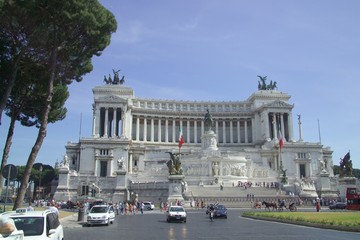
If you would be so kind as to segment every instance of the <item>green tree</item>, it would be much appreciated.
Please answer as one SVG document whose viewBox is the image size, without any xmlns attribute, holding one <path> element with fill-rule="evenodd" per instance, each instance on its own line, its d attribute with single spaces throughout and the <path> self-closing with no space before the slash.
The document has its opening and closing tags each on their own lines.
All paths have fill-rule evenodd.
<svg viewBox="0 0 360 240">
<path fill-rule="evenodd" d="M 5 144 L 1 165 L 1 169 L 7 164 L 7 160 L 9 155 L 12 142 L 12 138 L 14 133 L 15 125 L 16 120 L 20 121 L 23 126 L 40 126 L 40 120 L 38 116 L 42 113 L 39 111 L 44 103 L 42 86 L 41 81 L 36 85 L 32 85 L 32 87 L 28 87 L 25 89 L 17 91 L 17 84 L 20 88 L 25 86 L 17 83 L 14 88 L 16 91 L 13 91 L 14 95 L 11 95 L 8 100 L 7 108 L 5 110 L 6 115 L 10 116 L 10 121 L 9 128 Z M 68 90 L 66 85 L 60 83 L 55 86 L 53 100 L 51 104 L 51 110 L 49 114 L 49 122 L 54 123 L 65 118 L 67 110 L 64 106 L 65 102 L 69 95 Z M 0 183 L 3 183 L 3 178 L 0 174 Z M 3 186 L 0 184 L 0 190 Z M 33 76 L 38 79 L 39 77 Z"/>
<path fill-rule="evenodd" d="M 30 46 L 26 48 L 33 61 L 45 67 L 39 74 L 46 77 L 45 103 L 41 109 L 39 131 L 33 147 L 29 155 L 20 187 L 14 206 L 15 209 L 21 206 L 34 162 L 46 135 L 46 130 L 50 111 L 54 93 L 54 85 L 59 82 L 70 84 L 73 80 L 82 81 L 82 76 L 92 70 L 92 64 L 91 60 L 94 55 L 99 56 L 108 44 L 109 46 L 111 34 L 116 30 L 116 21 L 113 15 L 107 10 L 96 0 L 68 0 L 58 1 L 36 0 L 22 1 L 24 0 L 3 0 L 0 11 L 5 14 L 12 14 L 12 18 L 19 22 L 29 18 L 34 23 L 32 31 L 38 34 L 37 40 L 31 37 L 25 40 Z M 27 16 L 15 13 L 14 9 L 18 9 Z M 0 22 L 4 20 L 0 18 Z"/>
</svg>

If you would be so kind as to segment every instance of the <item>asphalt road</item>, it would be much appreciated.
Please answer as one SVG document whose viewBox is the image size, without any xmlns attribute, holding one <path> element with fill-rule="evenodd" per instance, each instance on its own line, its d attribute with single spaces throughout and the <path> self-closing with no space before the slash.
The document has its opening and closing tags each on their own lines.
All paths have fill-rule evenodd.
<svg viewBox="0 0 360 240">
<path fill-rule="evenodd" d="M 207 239 L 219 239 L 223 240 L 232 239 L 247 239 L 251 240 L 264 239 L 284 240 L 288 239 L 295 240 L 314 239 L 318 240 L 349 239 L 360 239 L 360 233 L 345 232 L 307 227 L 280 223 L 249 219 L 241 217 L 242 210 L 238 209 L 228 209 L 228 219 L 216 219 L 212 223 L 203 210 L 188 210 L 187 223 L 167 223 L 165 214 L 157 210 L 149 212 L 145 212 L 145 214 L 129 215 L 125 216 L 121 215 L 117 216 L 115 223 L 109 226 L 101 226 L 85 227 L 75 222 L 67 221 L 63 221 L 65 240 L 91 240 L 120 239 L 135 240 L 150 239 L 154 240 L 165 239 L 177 240 L 184 239 L 192 239 L 196 240 Z"/>
</svg>

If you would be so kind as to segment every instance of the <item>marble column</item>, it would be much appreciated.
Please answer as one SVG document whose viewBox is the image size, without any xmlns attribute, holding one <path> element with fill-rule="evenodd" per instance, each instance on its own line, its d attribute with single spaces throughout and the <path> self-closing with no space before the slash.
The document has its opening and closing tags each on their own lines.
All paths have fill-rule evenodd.
<svg viewBox="0 0 360 240">
<path fill-rule="evenodd" d="M 165 121 L 165 141 L 167 144 L 169 139 L 168 138 L 168 118 L 166 118 Z M 168 104 L 167 105 L 168 107 Z"/>
<path fill-rule="evenodd" d="M 238 118 L 237 123 L 237 143 L 241 143 L 240 127 L 240 121 Z"/>
<path fill-rule="evenodd" d="M 273 139 L 277 139 L 277 124 L 276 115 L 274 112 L 272 115 L 273 132 Z"/>
<path fill-rule="evenodd" d="M 233 121 L 234 120 L 230 119 L 230 142 L 231 144 L 234 143 L 233 138 Z"/>
<path fill-rule="evenodd" d="M 191 142 L 190 139 L 191 139 L 190 132 L 190 119 L 187 119 L 186 123 L 187 121 L 187 141 L 185 142 L 190 143 Z"/>
<path fill-rule="evenodd" d="M 293 141 L 294 140 L 293 137 L 293 124 L 292 115 L 290 111 L 287 115 L 288 119 L 288 131 L 289 141 Z"/>
<path fill-rule="evenodd" d="M 150 139 L 151 142 L 154 142 L 154 119 L 152 116 L 150 122 L 151 122 L 150 133 L 151 138 Z"/>
<path fill-rule="evenodd" d="M 176 121 L 174 117 L 173 121 L 172 130 L 172 142 L 175 143 L 176 141 Z"/>
<path fill-rule="evenodd" d="M 139 116 L 135 116 L 136 118 L 136 141 L 139 141 L 140 133 L 140 120 Z"/>
<path fill-rule="evenodd" d="M 248 143 L 248 119 L 245 119 L 244 123 L 245 137 L 245 143 Z"/>
<path fill-rule="evenodd" d="M 160 117 L 158 120 L 158 141 L 159 143 L 162 142 L 162 136 L 161 125 L 161 121 L 162 121 Z"/>
<path fill-rule="evenodd" d="M 105 114 L 104 129 L 104 137 L 107 138 L 108 136 L 108 109 L 106 106 L 105 110 Z"/>
<path fill-rule="evenodd" d="M 283 141 L 284 142 L 286 141 L 285 134 L 284 121 L 284 117 L 282 112 L 280 115 L 281 133 Z"/>
<path fill-rule="evenodd" d="M 197 134 L 197 121 L 198 120 L 194 119 L 194 143 L 198 143 Z"/>
<path fill-rule="evenodd" d="M 146 142 L 147 140 L 147 119 L 144 115 L 144 122 L 143 127 L 144 125 L 143 134 L 143 141 Z"/>
</svg>

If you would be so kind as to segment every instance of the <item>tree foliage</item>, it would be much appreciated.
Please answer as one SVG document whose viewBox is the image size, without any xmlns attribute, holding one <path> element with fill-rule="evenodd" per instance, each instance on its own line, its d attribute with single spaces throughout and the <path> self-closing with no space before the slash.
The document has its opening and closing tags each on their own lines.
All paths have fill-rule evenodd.
<svg viewBox="0 0 360 240">
<path fill-rule="evenodd" d="M 54 87 L 59 83 L 69 84 L 74 80 L 81 81 L 83 75 L 91 71 L 93 66 L 91 60 L 94 55 L 98 57 L 110 42 L 110 36 L 116 29 L 116 21 L 113 15 L 96 0 L 67 0 L 59 1 L 37 0 L 0 0 L 0 22 L 8 21 L 8 24 L 1 24 L 0 38 L 5 37 L 2 41 L 7 47 L 0 49 L 0 61 L 8 64 L 10 68 L 0 70 L 5 72 L 7 77 L 2 79 L 0 84 L 4 87 L 4 95 L 7 99 L 16 81 L 23 81 L 23 84 L 28 85 L 28 81 L 16 77 L 22 62 L 26 66 L 24 59 L 28 59 L 31 64 L 38 64 L 42 70 L 40 74 L 44 77 L 44 103 L 39 111 L 39 132 L 26 164 L 24 174 L 14 207 L 21 207 L 32 168 L 45 136 L 54 94 Z M 5 100 L 1 99 L 0 113 L 4 104 Z"/>
</svg>

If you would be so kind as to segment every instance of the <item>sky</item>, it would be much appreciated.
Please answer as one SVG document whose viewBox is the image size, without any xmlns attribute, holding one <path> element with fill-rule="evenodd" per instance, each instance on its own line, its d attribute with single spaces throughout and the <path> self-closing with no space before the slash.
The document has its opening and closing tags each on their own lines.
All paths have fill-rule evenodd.
<svg viewBox="0 0 360 240">
<path fill-rule="evenodd" d="M 268 81 L 272 80 L 277 82 L 278 90 L 291 95 L 290 103 L 294 104 L 293 113 L 294 139 L 299 140 L 298 124 L 296 115 L 301 114 L 302 137 L 305 142 L 320 142 L 333 150 L 333 161 L 337 166 L 349 149 L 354 168 L 360 168 L 360 148 L 359 144 L 360 130 L 359 92 L 360 86 L 360 13 L 360 1 L 356 0 L 341 1 L 335 0 L 272 0 L 113 0 L 100 0 L 102 4 L 115 15 L 119 29 L 112 35 L 110 45 L 104 50 L 101 56 L 93 58 L 94 71 L 85 75 L 80 83 L 74 82 L 69 86 L 70 96 L 66 104 L 68 110 L 67 117 L 63 121 L 48 125 L 47 135 L 35 162 L 52 165 L 63 159 L 67 142 L 77 142 L 82 137 L 91 137 L 92 119 L 93 88 L 103 85 L 104 75 L 112 74 L 112 69 L 120 70 L 120 76 L 125 76 L 125 86 L 133 88 L 136 97 L 158 99 L 213 101 L 244 101 L 253 93 L 257 91 L 258 81 L 257 75 L 267 76 Z M 8 163 L 25 166 L 39 129 L 23 127 L 17 123 Z M 3 114 L 0 130 L 0 150 L 3 151 L 10 120 Z"/>
</svg>

